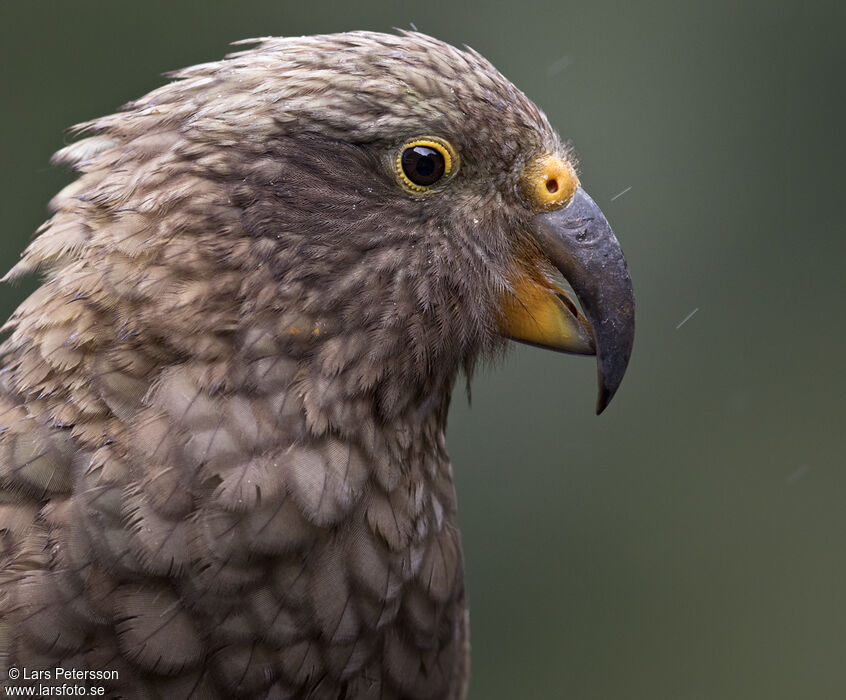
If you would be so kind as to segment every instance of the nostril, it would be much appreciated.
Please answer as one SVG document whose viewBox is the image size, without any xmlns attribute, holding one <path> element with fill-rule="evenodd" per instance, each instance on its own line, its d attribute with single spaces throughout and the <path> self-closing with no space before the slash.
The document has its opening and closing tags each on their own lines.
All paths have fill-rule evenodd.
<svg viewBox="0 0 846 700">
<path fill-rule="evenodd" d="M 546 183 L 546 188 L 549 193 L 552 194 L 556 193 L 558 191 L 559 187 L 557 180 L 554 178 L 550 178 Z"/>
</svg>

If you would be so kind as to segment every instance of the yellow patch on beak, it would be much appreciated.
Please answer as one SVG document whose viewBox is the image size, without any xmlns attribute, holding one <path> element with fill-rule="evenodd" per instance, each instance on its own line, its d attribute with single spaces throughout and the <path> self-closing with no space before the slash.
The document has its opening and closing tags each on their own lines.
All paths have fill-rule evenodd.
<svg viewBox="0 0 846 700">
<path fill-rule="evenodd" d="M 521 342 L 565 352 L 590 355 L 595 354 L 595 345 L 589 322 L 579 311 L 566 292 L 537 275 L 522 273 L 519 278 L 512 282 L 512 290 L 500 299 L 499 331 L 505 336 Z"/>
<path fill-rule="evenodd" d="M 568 161 L 556 155 L 550 154 L 544 154 L 530 162 L 525 169 L 520 181 L 521 189 L 524 195 L 535 210 L 546 211 L 565 206 L 570 200 L 579 184 L 574 168 Z"/>
</svg>

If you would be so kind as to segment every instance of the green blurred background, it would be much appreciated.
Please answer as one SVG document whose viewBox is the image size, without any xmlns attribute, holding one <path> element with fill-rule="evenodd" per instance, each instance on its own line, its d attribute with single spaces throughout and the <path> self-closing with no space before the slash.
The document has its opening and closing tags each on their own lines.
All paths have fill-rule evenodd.
<svg viewBox="0 0 846 700">
<path fill-rule="evenodd" d="M 8 269 L 46 214 L 45 203 L 70 177 L 47 164 L 71 124 L 107 113 L 161 83 L 160 72 L 223 56 L 230 41 L 246 37 L 415 26 L 424 32 L 478 49 L 539 104 L 580 155 L 583 183 L 609 217 L 628 256 L 637 294 L 638 335 L 628 376 L 606 415 L 594 417 L 594 362 L 517 346 L 503 366 L 486 369 L 475 378 L 472 410 L 457 392 L 448 435 L 458 483 L 471 608 L 473 649 L 471 698 L 709 699 L 846 698 L 846 419 L 846 380 L 844 178 L 844 66 L 846 16 L 838 3 L 548 2 L 242 2 L 1 2 L 0 7 L 2 198 L 1 268 Z M 0 310 L 4 319 L 33 285 L 0 289 Z"/>
</svg>

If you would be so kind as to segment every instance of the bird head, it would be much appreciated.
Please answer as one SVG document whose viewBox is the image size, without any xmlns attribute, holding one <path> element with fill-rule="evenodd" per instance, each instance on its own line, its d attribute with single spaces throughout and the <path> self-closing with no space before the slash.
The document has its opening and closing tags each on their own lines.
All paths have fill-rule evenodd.
<svg viewBox="0 0 846 700">
<path fill-rule="evenodd" d="M 477 52 L 457 49 L 420 33 L 357 33 L 254 41 L 258 45 L 217 61 L 173 73 L 177 80 L 128 105 L 124 111 L 82 126 L 96 134 L 64 149 L 56 157 L 86 174 L 53 204 L 59 213 L 86 210 L 87 240 L 27 254 L 34 265 L 49 259 L 101 259 L 127 256 L 146 273 L 130 273 L 99 291 L 113 304 L 148 293 L 149 311 L 121 314 L 132 323 L 157 315 L 186 321 L 159 322 L 158 334 L 194 347 L 206 317 L 210 333 L 245 333 L 260 319 L 275 318 L 274 332 L 302 344 L 291 354 L 314 359 L 326 374 L 348 374 L 360 390 L 380 391 L 383 410 L 389 414 L 401 393 L 421 399 L 511 339 L 566 352 L 598 355 L 600 412 L 612 397 L 625 371 L 632 345 L 634 304 L 630 278 L 619 245 L 600 210 L 580 186 L 574 159 L 538 108 Z M 197 314 L 198 305 L 214 296 L 213 313 Z M 573 287 L 582 310 L 562 287 L 562 277 Z M 117 229 L 114 221 L 133 222 Z"/>
</svg>

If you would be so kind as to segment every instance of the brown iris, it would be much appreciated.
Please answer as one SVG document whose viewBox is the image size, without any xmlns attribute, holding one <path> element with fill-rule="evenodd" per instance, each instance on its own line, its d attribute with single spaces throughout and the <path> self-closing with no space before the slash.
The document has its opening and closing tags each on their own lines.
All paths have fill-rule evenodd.
<svg viewBox="0 0 846 700">
<path fill-rule="evenodd" d="M 442 154 L 434 148 L 423 145 L 417 145 L 404 150 L 401 161 L 403 171 L 406 176 L 413 183 L 420 186 L 430 186 L 439 180 L 445 173 L 445 160 Z"/>
<path fill-rule="evenodd" d="M 454 150 L 447 142 L 435 137 L 427 137 L 406 142 L 397 154 L 396 167 L 398 175 L 406 187 L 416 192 L 424 192 L 454 171 L 457 165 L 457 157 Z"/>
</svg>

